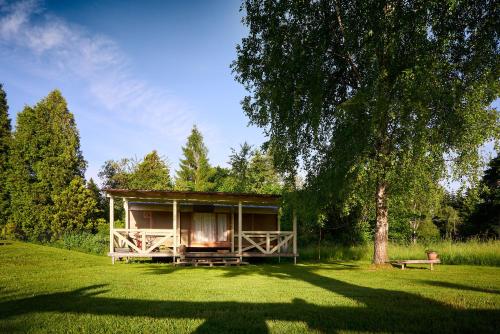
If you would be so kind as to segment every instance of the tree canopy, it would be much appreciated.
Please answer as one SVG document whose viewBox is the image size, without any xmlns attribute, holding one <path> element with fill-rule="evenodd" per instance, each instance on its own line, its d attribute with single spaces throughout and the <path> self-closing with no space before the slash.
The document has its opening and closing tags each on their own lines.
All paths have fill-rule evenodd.
<svg viewBox="0 0 500 334">
<path fill-rule="evenodd" d="M 441 180 L 450 166 L 454 177 L 475 176 L 481 161 L 478 149 L 485 141 L 499 138 L 498 112 L 489 106 L 499 95 L 499 49 L 497 24 L 500 19 L 495 2 L 486 0 L 440 1 L 314 1 L 278 1 L 246 0 L 242 7 L 245 13 L 243 21 L 250 31 L 237 48 L 237 58 L 232 65 L 236 78 L 250 93 L 242 102 L 244 110 L 252 123 L 263 128 L 268 138 L 267 145 L 273 153 L 274 161 L 280 171 L 293 176 L 301 166 L 307 173 L 306 187 L 311 189 L 317 207 L 327 206 L 331 202 L 342 203 L 346 212 L 371 198 L 376 218 L 374 264 L 387 261 L 388 209 L 392 197 L 401 194 L 411 197 L 418 179 L 424 174 L 426 179 Z"/>
</svg>

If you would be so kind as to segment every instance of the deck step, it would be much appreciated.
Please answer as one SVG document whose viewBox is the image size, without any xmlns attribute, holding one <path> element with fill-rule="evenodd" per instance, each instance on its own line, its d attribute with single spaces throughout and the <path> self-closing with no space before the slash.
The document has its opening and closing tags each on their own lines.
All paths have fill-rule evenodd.
<svg viewBox="0 0 500 334">
<path fill-rule="evenodd" d="M 199 266 L 207 266 L 211 267 L 216 266 L 231 266 L 236 265 L 234 266 L 245 265 L 249 262 L 244 262 L 237 258 L 214 258 L 210 257 L 200 258 L 192 258 L 187 257 L 183 258 L 179 258 L 173 265 L 181 265 L 186 266 L 191 265 L 196 267 Z"/>
</svg>

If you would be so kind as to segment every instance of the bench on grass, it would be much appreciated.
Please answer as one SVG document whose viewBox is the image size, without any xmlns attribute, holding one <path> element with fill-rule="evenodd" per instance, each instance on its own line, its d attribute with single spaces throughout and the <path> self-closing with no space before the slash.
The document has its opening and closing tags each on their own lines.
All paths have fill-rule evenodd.
<svg viewBox="0 0 500 334">
<path fill-rule="evenodd" d="M 440 263 L 442 262 L 438 259 L 434 260 L 397 260 L 393 262 L 393 264 L 398 265 L 400 265 L 402 270 L 404 270 L 407 264 L 430 264 L 430 270 L 433 270 L 433 265 L 436 264 Z"/>
</svg>

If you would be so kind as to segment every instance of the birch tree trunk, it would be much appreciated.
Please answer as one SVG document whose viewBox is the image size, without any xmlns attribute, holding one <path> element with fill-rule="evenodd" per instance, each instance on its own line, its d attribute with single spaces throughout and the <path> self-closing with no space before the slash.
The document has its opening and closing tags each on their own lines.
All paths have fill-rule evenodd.
<svg viewBox="0 0 500 334">
<path fill-rule="evenodd" d="M 388 239 L 388 219 L 387 196 L 386 189 L 387 191 L 387 183 L 384 181 L 380 181 L 377 185 L 376 196 L 376 225 L 374 239 L 374 249 L 373 264 L 382 264 L 388 261 L 387 249 Z"/>
</svg>

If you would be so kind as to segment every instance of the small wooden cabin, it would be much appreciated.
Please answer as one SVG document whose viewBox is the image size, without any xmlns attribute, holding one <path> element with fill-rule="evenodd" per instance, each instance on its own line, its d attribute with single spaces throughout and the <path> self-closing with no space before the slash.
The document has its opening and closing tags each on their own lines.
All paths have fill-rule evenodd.
<svg viewBox="0 0 500 334">
<path fill-rule="evenodd" d="M 114 257 L 172 257 L 174 261 L 180 252 L 195 252 L 210 256 L 246 257 L 292 257 L 296 260 L 297 255 L 296 236 L 296 219 L 293 217 L 293 231 L 281 231 L 278 214 L 281 200 L 279 195 L 268 195 L 233 193 L 172 191 L 161 191 L 106 189 L 105 191 L 110 200 L 110 208 L 114 208 L 114 199 L 119 198 L 123 200 L 125 215 L 125 228 L 114 228 L 114 210 L 110 210 L 110 255 L 114 261 Z"/>
</svg>

